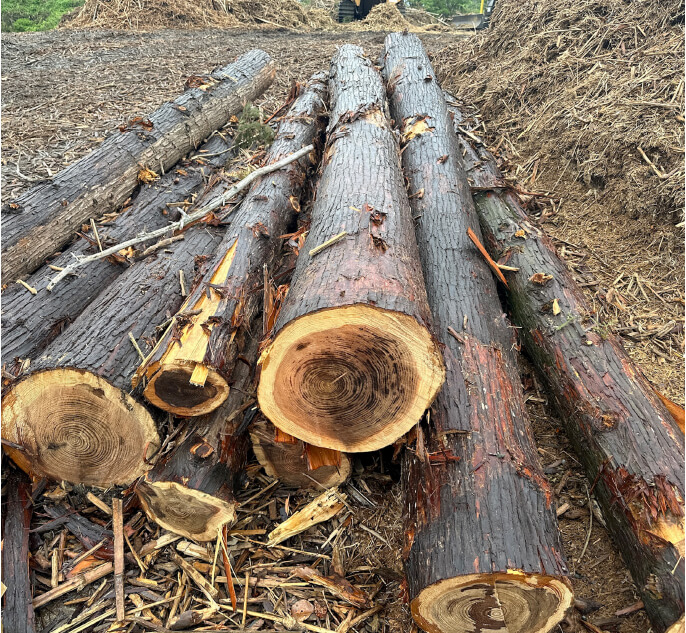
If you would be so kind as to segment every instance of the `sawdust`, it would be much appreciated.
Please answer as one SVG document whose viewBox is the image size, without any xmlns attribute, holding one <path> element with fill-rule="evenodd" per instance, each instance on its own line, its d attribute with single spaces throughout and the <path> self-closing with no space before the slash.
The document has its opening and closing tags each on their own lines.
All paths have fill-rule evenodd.
<svg viewBox="0 0 686 633">
<path fill-rule="evenodd" d="M 445 48 L 433 61 L 445 88 L 476 105 L 490 128 L 504 136 L 520 167 L 529 162 L 529 171 L 539 159 L 538 179 L 555 190 L 564 179 L 580 181 L 594 198 L 631 217 L 659 216 L 663 219 L 683 218 L 684 194 L 684 7 L 680 0 L 639 2 L 624 0 L 584 0 L 572 3 L 556 0 L 545 2 L 505 0 L 496 4 L 491 27 L 485 34 Z"/>
</svg>

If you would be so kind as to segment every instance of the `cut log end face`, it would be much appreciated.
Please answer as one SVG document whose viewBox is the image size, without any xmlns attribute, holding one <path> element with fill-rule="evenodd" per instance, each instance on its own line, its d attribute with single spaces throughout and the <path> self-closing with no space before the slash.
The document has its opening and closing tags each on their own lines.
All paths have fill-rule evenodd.
<svg viewBox="0 0 686 633">
<path fill-rule="evenodd" d="M 358 452 L 376 450 L 388 445 L 410 430 L 433 400 L 444 379 L 444 367 L 436 344 L 426 329 L 414 319 L 400 313 L 358 304 L 308 314 L 286 325 L 263 356 L 261 377 L 258 394 L 261 410 L 280 429 L 308 443 L 346 452 Z"/>
<path fill-rule="evenodd" d="M 193 377 L 196 365 L 180 362 L 166 364 L 163 371 L 155 371 L 154 366 L 151 371 L 152 375 L 144 391 L 145 396 L 148 401 L 162 409 L 180 416 L 197 416 L 207 414 L 214 410 L 225 401 L 229 391 L 229 387 L 226 381 L 215 371 L 209 370 L 204 378 L 204 384 L 194 384 Z"/>
<path fill-rule="evenodd" d="M 161 445 L 153 419 L 144 407 L 102 378 L 88 372 L 71 369 L 57 369 L 34 373 L 20 382 L 2 399 L 2 438 L 20 446 L 24 449 L 7 449 L 8 454 L 27 474 L 95 486 L 127 485 L 149 470 L 148 460 L 154 457 Z"/>
<path fill-rule="evenodd" d="M 483 574 L 447 579 L 429 586 L 412 601 L 411 608 L 414 619 L 427 633 L 546 633 L 562 620 L 573 599 L 572 591 L 565 582 L 554 577 L 519 573 Z"/>
<path fill-rule="evenodd" d="M 190 539 L 201 541 L 209 541 L 217 538 L 218 531 L 224 524 L 233 524 L 236 519 L 235 504 L 197 490 L 188 489 L 176 482 L 152 482 L 140 481 L 136 487 L 137 494 L 147 515 L 163 528 Z"/>
</svg>

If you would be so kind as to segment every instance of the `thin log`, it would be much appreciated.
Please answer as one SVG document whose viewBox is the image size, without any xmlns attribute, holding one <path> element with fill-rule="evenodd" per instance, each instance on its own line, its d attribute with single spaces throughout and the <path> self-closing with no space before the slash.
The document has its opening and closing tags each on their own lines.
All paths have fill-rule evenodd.
<svg viewBox="0 0 686 633">
<path fill-rule="evenodd" d="M 502 313 L 493 274 L 469 234 L 482 241 L 465 171 L 456 159 L 457 141 L 435 73 L 418 37 L 399 33 L 386 37 L 383 72 L 387 80 L 390 107 L 403 143 L 402 161 L 409 188 L 428 297 L 446 363 L 447 381 L 423 423 L 418 428 L 415 449 L 404 452 L 403 469 L 405 520 L 404 558 L 412 615 L 421 628 L 434 633 L 456 633 L 460 631 L 547 632 L 564 617 L 572 599 L 551 490 L 540 467 L 514 354 L 512 331 Z"/>
<path fill-rule="evenodd" d="M 32 513 L 31 486 L 30 482 L 24 474 L 11 467 L 5 482 L 6 492 L 3 496 L 2 523 L 2 578 L 6 588 L 3 596 L 2 625 L 4 631 L 15 633 L 35 633 L 36 628 L 31 585 L 29 574 L 29 532 Z"/>
<path fill-rule="evenodd" d="M 188 297 L 183 309 L 194 315 L 178 329 L 163 336 L 136 374 L 136 381 L 145 381 L 144 394 L 148 401 L 162 409 L 182 416 L 196 416 L 210 412 L 218 407 L 228 394 L 228 380 L 239 351 L 235 341 L 238 332 L 251 322 L 253 314 L 261 308 L 264 268 L 273 269 L 282 244 L 281 236 L 286 232 L 295 215 L 298 201 L 309 167 L 315 162 L 317 153 L 311 144 L 317 140 L 323 128 L 326 94 L 323 74 L 314 76 L 283 118 L 274 141 L 267 154 L 265 169 L 282 163 L 282 159 L 300 154 L 300 160 L 290 162 L 277 171 L 256 180 L 239 209 L 231 217 L 232 223 L 202 283 Z"/>
<path fill-rule="evenodd" d="M 250 428 L 253 451 L 268 475 L 277 479 L 285 485 L 300 489 L 307 488 L 321 489 L 338 486 L 344 483 L 350 475 L 351 469 L 350 460 L 346 454 L 326 448 L 312 446 L 275 428 L 269 421 L 262 417 L 254 422 Z"/>
<path fill-rule="evenodd" d="M 202 225 L 189 228 L 184 240 L 173 244 L 131 267 L 99 295 L 64 333 L 54 341 L 30 367 L 30 372 L 11 385 L 2 401 L 2 437 L 22 448 L 4 447 L 18 466 L 27 472 L 48 478 L 104 487 L 114 484 L 127 485 L 147 471 L 160 446 L 155 420 L 147 409 L 130 395 L 132 377 L 140 361 L 139 353 L 129 339 L 129 333 L 146 352 L 153 346 L 157 334 L 156 327 L 177 312 L 183 301 L 178 283 L 178 269 L 184 269 L 187 280 L 203 274 L 207 255 L 215 251 L 222 239 L 224 228 Z"/>
<path fill-rule="evenodd" d="M 244 103 L 257 97 L 271 84 L 275 75 L 275 67 L 268 55 L 261 50 L 252 50 L 238 58 L 235 62 L 213 72 L 207 86 L 190 89 L 171 103 L 164 104 L 147 119 L 137 118 L 123 126 L 95 150 L 46 182 L 37 185 L 3 208 L 2 283 L 13 282 L 36 269 L 71 238 L 81 225 L 118 209 L 137 187 L 141 170 L 150 167 L 167 171 L 242 108 Z"/>
<path fill-rule="evenodd" d="M 592 487 L 608 529 L 630 571 L 655 631 L 663 632 L 684 616 L 684 436 L 636 363 L 632 361 L 617 338 L 599 324 L 589 304 L 550 240 L 527 216 L 518 198 L 513 193 L 492 188 L 503 180 L 492 156 L 484 147 L 473 148 L 464 137 L 460 139 L 460 149 L 475 185 L 485 189 L 473 194 L 487 248 L 494 259 L 520 269 L 514 273 L 507 273 L 509 306 L 524 348 L 539 372 Z M 534 282 L 538 273 L 545 273 L 546 283 Z M 552 303 L 557 302 L 558 309 L 553 314 Z M 458 122 L 461 114 L 452 109 Z"/>
<path fill-rule="evenodd" d="M 379 73 L 358 46 L 343 45 L 332 60 L 329 84 L 332 108 L 322 170 L 312 214 L 310 230 L 299 256 L 291 287 L 277 320 L 273 342 L 263 353 L 258 397 L 262 411 L 281 430 L 313 445 L 349 452 L 374 450 L 390 444 L 416 424 L 426 407 L 432 402 L 445 376 L 438 346 L 430 332 L 430 317 L 408 201 L 399 166 L 398 147 L 386 115 L 385 92 Z M 327 248 L 310 256 L 310 251 L 328 242 Z M 330 240 L 344 232 L 342 239 Z"/>
<path fill-rule="evenodd" d="M 56 272 L 45 265 L 26 279 L 37 290 L 37 296 L 32 296 L 19 284 L 11 284 L 2 294 L 2 361 L 10 373 L 26 358 L 33 359 L 50 343 L 107 287 L 126 270 L 128 257 L 116 253 L 108 258 L 97 260 L 79 274 L 67 275 L 62 283 L 47 292 L 47 287 Z M 231 137 L 215 134 L 200 148 L 208 153 L 222 153 L 212 159 L 183 162 L 150 185 L 144 185 L 130 204 L 113 221 L 100 226 L 98 230 L 101 242 L 107 248 L 143 231 L 151 231 L 166 227 L 179 216 L 179 208 L 166 206 L 199 194 L 212 169 L 221 167 L 229 162 L 234 155 Z M 85 256 L 94 250 L 91 240 L 83 236 L 50 263 L 62 269 L 67 268 L 79 256 Z"/>
</svg>

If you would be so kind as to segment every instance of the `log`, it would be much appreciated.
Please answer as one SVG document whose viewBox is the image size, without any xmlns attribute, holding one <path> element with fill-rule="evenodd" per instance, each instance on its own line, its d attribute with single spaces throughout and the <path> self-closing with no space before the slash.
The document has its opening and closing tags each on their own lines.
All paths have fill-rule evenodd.
<svg viewBox="0 0 686 633">
<path fill-rule="evenodd" d="M 269 56 L 261 50 L 252 50 L 238 58 L 235 62 L 213 72 L 205 78 L 203 85 L 188 90 L 173 102 L 164 104 L 147 119 L 138 117 L 122 126 L 95 150 L 46 182 L 37 185 L 3 208 L 2 217 L 2 284 L 10 283 L 34 271 L 71 238 L 81 225 L 118 209 L 137 187 L 141 170 L 167 171 L 242 108 L 245 102 L 255 99 L 272 83 L 276 70 Z"/>
<path fill-rule="evenodd" d="M 237 501 L 233 493 L 243 473 L 249 445 L 247 428 L 255 413 L 253 391 L 254 368 L 257 358 L 258 340 L 254 338 L 245 342 L 244 356 L 247 361 L 236 363 L 231 379 L 232 388 L 226 401 L 212 413 L 189 420 L 185 432 L 170 452 L 160 458 L 152 469 L 137 482 L 135 489 L 142 506 L 149 518 L 165 529 L 197 541 L 214 541 L 223 525 L 235 523 Z"/>
<path fill-rule="evenodd" d="M 30 367 L 30 372 L 11 385 L 2 401 L 2 439 L 13 443 L 3 448 L 18 465 L 29 474 L 93 486 L 127 485 L 147 471 L 160 446 L 155 421 L 147 409 L 131 396 L 131 380 L 142 354 L 133 343 L 145 349 L 156 338 L 156 328 L 177 312 L 183 300 L 179 282 L 179 270 L 183 270 L 190 286 L 195 276 L 196 263 L 202 275 L 206 256 L 219 246 L 224 230 L 206 225 L 189 227 L 183 239 L 141 261 L 121 275 L 92 302 L 66 331 L 52 343 Z"/>
<path fill-rule="evenodd" d="M 350 475 L 351 465 L 348 456 L 344 453 L 325 448 L 312 446 L 275 428 L 269 421 L 262 417 L 251 424 L 250 433 L 254 454 L 268 475 L 291 487 L 301 489 L 313 488 L 318 489 L 335 487 L 344 483 Z"/>
<path fill-rule="evenodd" d="M 231 218 L 232 222 L 203 282 L 189 297 L 186 310 L 196 314 L 182 328 L 163 337 L 136 374 L 136 381 L 145 380 L 144 395 L 149 402 L 166 411 L 183 416 L 195 416 L 208 413 L 217 408 L 228 395 L 228 382 L 238 351 L 234 340 L 238 331 L 250 323 L 262 300 L 265 270 L 273 270 L 282 245 L 281 235 L 286 233 L 295 216 L 299 198 L 309 167 L 316 162 L 316 152 L 310 152 L 299 160 L 255 181 L 239 209 Z M 268 151 L 265 164 L 273 164 L 317 140 L 322 129 L 325 110 L 326 89 L 323 75 L 316 75 L 303 90 L 281 122 L 274 142 Z"/>
<path fill-rule="evenodd" d="M 98 294 L 128 268 L 122 256 L 121 261 L 105 259 L 93 263 L 78 276 L 69 277 L 49 292 L 46 288 L 56 271 L 45 265 L 25 279 L 38 292 L 35 296 L 22 285 L 12 283 L 2 294 L 2 361 L 9 373 L 16 373 L 24 360 L 34 358 L 72 322 Z M 179 206 L 167 208 L 167 204 L 177 204 L 200 192 L 213 167 L 218 168 L 228 163 L 234 154 L 230 137 L 215 133 L 198 151 L 193 150 L 194 156 L 208 155 L 207 159 L 185 161 L 152 184 L 143 186 L 131 203 L 112 221 L 98 227 L 98 235 L 103 248 L 119 243 L 146 230 L 151 231 L 164 227 L 172 220 L 179 219 Z M 60 268 L 72 263 L 74 257 L 96 252 L 98 246 L 93 244 L 94 236 L 77 240 L 52 261 L 50 265 Z M 141 251 L 153 242 L 142 244 Z"/>
<path fill-rule="evenodd" d="M 557 255 L 553 242 L 529 220 L 516 195 L 503 188 L 503 182 L 492 155 L 483 147 L 473 148 L 464 136 L 460 140 L 474 185 L 482 189 L 473 193 L 486 245 L 493 259 L 519 270 L 506 273 L 508 304 L 524 348 L 537 369 L 584 468 L 609 530 L 631 573 L 654 630 L 663 632 L 684 616 L 684 437 L 638 366 L 630 358 L 616 337 L 598 325 L 592 309 L 563 261 Z M 551 276 L 539 284 L 539 272 Z"/>
<path fill-rule="evenodd" d="M 2 533 L 2 577 L 6 590 L 3 596 L 2 625 L 4 631 L 15 633 L 36 633 L 34 609 L 32 603 L 32 591 L 29 573 L 29 534 L 33 503 L 31 497 L 31 484 L 24 474 L 10 467 L 4 486 L 2 517 L 3 526 Z"/>
<path fill-rule="evenodd" d="M 387 80 L 390 108 L 401 135 L 403 165 L 408 184 L 429 302 L 446 363 L 446 382 L 423 424 L 418 427 L 415 450 L 406 450 L 403 462 L 405 525 L 404 560 L 413 617 L 424 630 L 439 633 L 470 631 L 546 632 L 562 620 L 573 599 L 556 519 L 553 494 L 539 464 L 514 352 L 512 331 L 502 312 L 495 282 L 488 266 L 467 235 L 469 227 L 478 234 L 478 221 L 464 170 L 456 159 L 457 141 L 432 66 L 417 36 L 397 33 L 386 37 L 383 74 Z"/>
<path fill-rule="evenodd" d="M 332 108 L 320 182 L 316 192 L 309 233 L 300 254 L 288 296 L 280 311 L 271 345 L 263 352 L 258 397 L 260 408 L 277 428 L 306 442 L 344 452 L 370 451 L 389 445 L 415 425 L 443 383 L 444 370 L 439 348 L 429 329 L 431 322 L 408 202 L 399 165 L 398 147 L 387 117 L 382 78 L 358 46 L 343 45 L 333 57 L 329 83 Z"/>
</svg>

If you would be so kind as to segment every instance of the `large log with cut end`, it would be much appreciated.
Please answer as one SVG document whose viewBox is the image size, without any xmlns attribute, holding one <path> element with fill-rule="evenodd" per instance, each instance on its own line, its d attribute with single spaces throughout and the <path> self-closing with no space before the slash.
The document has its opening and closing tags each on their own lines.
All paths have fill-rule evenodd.
<svg viewBox="0 0 686 633">
<path fill-rule="evenodd" d="M 188 298 L 186 310 L 195 314 L 178 332 L 165 335 L 137 372 L 136 380 L 145 379 L 144 394 L 148 401 L 165 410 L 184 416 L 202 415 L 216 409 L 226 397 L 229 377 L 237 356 L 236 333 L 250 323 L 262 300 L 265 271 L 273 268 L 281 249 L 281 236 L 286 232 L 295 215 L 301 191 L 309 169 L 318 154 L 314 151 L 302 158 L 258 180 L 251 188 L 241 206 L 231 217 L 231 224 L 204 281 Z M 275 140 L 267 153 L 266 164 L 272 164 L 317 141 L 323 129 L 326 106 L 326 79 L 322 74 L 314 76 L 294 102 L 280 124 Z"/>
<path fill-rule="evenodd" d="M 29 534 L 33 503 L 31 496 L 31 484 L 24 474 L 11 467 L 5 482 L 6 492 L 3 496 L 2 507 L 2 578 L 6 588 L 3 598 L 2 621 L 3 630 L 14 633 L 35 633 L 36 629 L 29 569 Z"/>
<path fill-rule="evenodd" d="M 250 435 L 255 455 L 267 474 L 279 480 L 285 485 L 300 489 L 307 488 L 321 489 L 339 486 L 347 480 L 351 471 L 350 460 L 346 454 L 326 448 L 313 446 L 277 429 L 267 419 L 261 418 L 251 424 Z"/>
<path fill-rule="evenodd" d="M 147 119 L 135 119 L 115 132 L 98 148 L 49 180 L 34 187 L 4 207 L 2 214 L 2 284 L 13 282 L 38 268 L 50 256 L 59 250 L 71 238 L 81 225 L 118 209 L 135 190 L 141 168 L 167 171 L 213 132 L 224 125 L 245 103 L 258 97 L 273 81 L 276 69 L 269 56 L 261 50 L 252 50 L 198 82 L 202 85 L 188 90 L 173 102 L 164 104 Z"/>
<path fill-rule="evenodd" d="M 197 541 L 215 540 L 222 525 L 235 523 L 237 502 L 234 496 L 235 488 L 243 472 L 250 443 L 247 431 L 249 421 L 254 417 L 255 405 L 250 395 L 252 391 L 253 371 L 257 358 L 258 340 L 255 338 L 240 342 L 246 362 L 237 362 L 231 377 L 232 389 L 224 403 L 211 413 L 188 421 L 185 434 L 180 437 L 171 451 L 160 458 L 154 467 L 136 485 L 136 492 L 147 515 L 163 528 Z"/>
<path fill-rule="evenodd" d="M 403 463 L 406 535 L 403 555 L 414 620 L 429 633 L 456 633 L 464 631 L 506 631 L 510 633 L 545 633 L 563 618 L 572 600 L 551 491 L 539 465 L 512 346 L 513 336 L 501 309 L 493 275 L 467 235 L 468 227 L 478 233 L 478 221 L 465 174 L 457 158 L 457 142 L 435 74 L 421 44 L 415 35 L 393 34 L 386 38 L 384 64 L 391 112 L 401 133 L 403 167 L 408 181 L 429 302 L 446 363 L 446 382 L 424 423 L 418 427 L 416 449 L 406 451 Z"/>
<path fill-rule="evenodd" d="M 519 270 L 507 274 L 509 305 L 523 345 L 545 384 L 590 482 L 609 530 L 632 575 L 655 631 L 664 631 L 680 620 L 683 631 L 684 587 L 684 437 L 637 365 L 631 360 L 616 337 L 600 328 L 589 304 L 548 237 L 528 219 L 517 197 L 505 189 L 492 155 L 482 147 L 473 148 L 467 139 L 460 137 L 460 155 L 464 154 L 474 186 L 480 188 L 473 194 L 487 248 L 494 259 Z"/>
<path fill-rule="evenodd" d="M 24 280 L 38 292 L 34 295 L 20 284 L 11 284 L 2 294 L 2 363 L 11 374 L 22 360 L 35 358 L 50 343 L 106 288 L 127 269 L 126 263 L 107 258 L 93 262 L 77 276 L 69 276 L 49 291 L 45 288 L 56 274 L 55 270 L 45 265 Z M 200 191 L 212 168 L 224 166 L 233 156 L 231 137 L 215 133 L 194 155 L 200 157 L 207 153 L 208 159 L 199 158 L 181 164 L 150 185 L 143 186 L 134 199 L 113 221 L 98 225 L 98 236 L 103 248 L 115 245 L 142 232 L 157 230 L 180 218 L 178 206 L 167 207 L 168 203 L 178 205 Z M 57 268 L 72 264 L 75 256 L 87 255 L 97 251 L 94 235 L 87 239 L 83 236 L 50 263 Z M 153 244 L 149 241 L 139 246 L 140 251 Z"/>
<path fill-rule="evenodd" d="M 3 446 L 16 463 L 27 472 L 53 479 L 106 487 L 113 484 L 126 485 L 146 472 L 160 445 L 155 423 L 149 411 L 130 395 L 132 377 L 140 361 L 139 352 L 130 340 L 131 335 L 143 349 L 156 338 L 156 328 L 177 312 L 183 300 L 179 282 L 179 270 L 183 270 L 189 285 L 195 277 L 195 266 L 218 247 L 223 235 L 223 229 L 202 225 L 188 228 L 183 241 L 176 242 L 131 267 L 82 312 L 78 319 L 31 364 L 29 373 L 10 386 L 2 401 L 2 438 L 12 444 Z"/>
<path fill-rule="evenodd" d="M 288 296 L 280 312 L 271 346 L 263 353 L 258 397 L 261 409 L 276 427 L 308 443 L 346 452 L 371 451 L 390 444 L 416 424 L 442 384 L 445 374 L 437 343 L 429 331 L 430 317 L 408 202 L 399 165 L 398 147 L 388 121 L 383 83 L 377 71 L 358 46 L 343 45 L 332 60 L 329 84 L 332 108 L 321 177 L 316 194 L 309 233 L 299 257 Z"/>
</svg>

